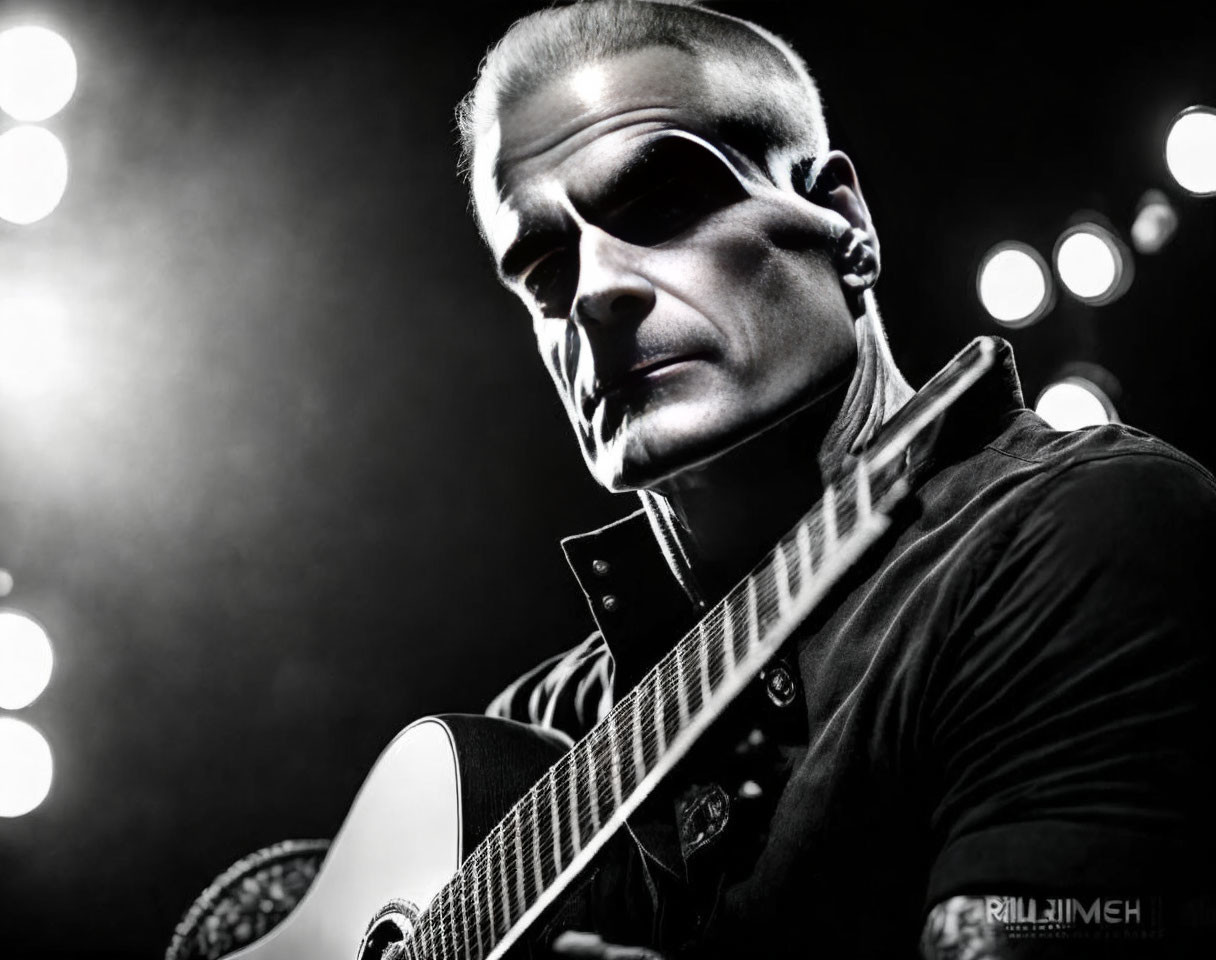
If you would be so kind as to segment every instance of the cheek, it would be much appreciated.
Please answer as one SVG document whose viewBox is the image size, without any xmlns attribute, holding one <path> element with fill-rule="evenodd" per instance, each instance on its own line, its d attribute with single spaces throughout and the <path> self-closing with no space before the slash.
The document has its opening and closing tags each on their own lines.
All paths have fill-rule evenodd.
<svg viewBox="0 0 1216 960">
<path fill-rule="evenodd" d="M 552 319 L 540 319 L 535 321 L 533 326 L 539 354 L 557 389 L 564 399 L 568 399 L 571 395 L 580 352 L 579 340 L 570 324 Z"/>
<path fill-rule="evenodd" d="M 721 222 L 698 237 L 694 249 L 688 250 L 703 281 L 690 289 L 690 304 L 718 328 L 729 348 L 728 360 L 741 378 L 751 382 L 773 376 L 779 371 L 803 370 L 812 376 L 819 368 L 833 366 L 854 343 L 853 320 L 829 251 L 835 242 L 830 225 L 778 204 L 756 204 L 747 215 Z"/>
</svg>

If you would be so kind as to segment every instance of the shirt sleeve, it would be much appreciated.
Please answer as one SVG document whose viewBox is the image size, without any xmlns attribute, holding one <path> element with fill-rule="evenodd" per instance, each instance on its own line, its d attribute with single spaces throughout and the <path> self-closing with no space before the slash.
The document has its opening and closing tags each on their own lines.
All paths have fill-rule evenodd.
<svg viewBox="0 0 1216 960">
<path fill-rule="evenodd" d="M 601 634 L 596 630 L 581 643 L 540 663 L 519 677 L 491 701 L 486 711 L 487 715 L 531 724 L 562 733 L 575 741 L 590 730 L 611 707 L 614 668 L 611 655 Z"/>
<path fill-rule="evenodd" d="M 1211 885 L 1209 864 L 1216 848 L 1211 823 L 1216 734 L 1213 640 L 1216 592 L 1216 485 L 1191 462 L 1153 454 L 1125 454 L 1069 467 L 1049 481 L 1038 500 L 995 548 L 995 558 L 943 646 L 926 712 L 937 787 L 931 794 L 934 835 L 939 839 L 925 906 L 955 895 L 1050 895 L 1086 891 L 1168 895 Z"/>
</svg>

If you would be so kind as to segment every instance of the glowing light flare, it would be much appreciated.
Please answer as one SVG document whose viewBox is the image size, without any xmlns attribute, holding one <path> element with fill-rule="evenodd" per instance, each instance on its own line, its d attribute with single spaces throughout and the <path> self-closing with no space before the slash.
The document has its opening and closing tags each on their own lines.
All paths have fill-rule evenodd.
<svg viewBox="0 0 1216 960">
<path fill-rule="evenodd" d="M 0 298 L 0 392 L 20 399 L 38 395 L 57 381 L 64 367 L 64 344 L 61 312 L 53 301 L 44 297 L 23 296 L 19 297 Z"/>
<path fill-rule="evenodd" d="M 1216 111 L 1207 106 L 1195 106 L 1183 111 L 1175 118 L 1167 135 L 1165 146 L 1165 160 L 1170 173 L 1182 188 L 1193 194 L 1203 196 L 1216 194 Z"/>
<path fill-rule="evenodd" d="M 1071 228 L 1062 235 L 1056 246 L 1055 265 L 1061 284 L 1074 296 L 1086 302 L 1097 304 L 1110 302 L 1123 291 L 1126 263 L 1120 246 L 1106 229 L 1094 223 L 1084 223 Z"/>
<path fill-rule="evenodd" d="M 1113 405 L 1103 390 L 1082 377 L 1069 377 L 1050 385 L 1042 391 L 1036 403 L 1035 412 L 1056 430 L 1069 431 L 1085 427 L 1110 423 L 1116 419 Z"/>
<path fill-rule="evenodd" d="M 1140 201 L 1137 214 L 1130 231 L 1132 242 L 1137 252 L 1144 254 L 1156 254 L 1169 242 L 1178 227 L 1178 216 L 1165 194 L 1158 190 L 1151 190 L 1146 192 Z"/>
<path fill-rule="evenodd" d="M 73 96 L 77 81 L 77 61 L 71 46 L 63 37 L 51 30 L 35 26 L 13 27 L 0 33 L 0 109 L 18 121 L 27 122 L 41 122 L 59 112 Z"/>
<path fill-rule="evenodd" d="M 29 724 L 14 718 L 4 717 L 0 719 L 0 817 L 17 817 L 28 813 L 40 805 L 49 793 L 53 777 L 53 761 L 50 747 L 43 735 Z"/>
<path fill-rule="evenodd" d="M 24 225 L 40 220 L 53 211 L 63 197 L 67 185 L 68 165 L 66 151 L 57 137 L 46 129 L 34 126 L 19 126 L 0 135 L 0 218 L 16 224 Z"/>
<path fill-rule="evenodd" d="M 1028 325 L 1041 317 L 1050 306 L 1050 282 L 1046 265 L 1036 251 L 1024 244 L 1009 242 L 994 247 L 985 257 L 978 271 L 977 286 L 979 299 L 990 315 L 1000 323 L 1015 327 Z"/>
<path fill-rule="evenodd" d="M 32 703 L 45 689 L 49 682 L 53 666 L 53 654 L 50 641 L 44 629 L 30 617 L 16 611 L 0 611 L 0 708 L 11 710 L 21 709 Z"/>
</svg>

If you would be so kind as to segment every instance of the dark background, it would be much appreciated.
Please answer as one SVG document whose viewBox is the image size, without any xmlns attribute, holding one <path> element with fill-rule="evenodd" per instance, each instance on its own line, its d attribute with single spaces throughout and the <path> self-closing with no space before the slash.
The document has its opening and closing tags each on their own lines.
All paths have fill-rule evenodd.
<svg viewBox="0 0 1216 960">
<path fill-rule="evenodd" d="M 72 41 L 81 67 L 77 96 L 49 125 L 66 143 L 73 172 L 62 206 L 29 228 L 0 224 L 0 289 L 49 289 L 65 304 L 68 359 L 59 379 L 37 399 L 0 401 L 0 562 L 17 580 L 7 605 L 32 613 L 49 629 L 58 659 L 49 690 L 21 715 L 45 732 L 55 753 L 56 779 L 48 800 L 28 817 L 0 821 L 0 957 L 157 957 L 193 896 L 234 859 L 280 838 L 332 835 L 378 750 L 406 723 L 424 713 L 478 709 L 524 666 L 579 639 L 590 623 L 556 540 L 633 509 L 592 487 L 532 345 L 524 311 L 495 285 L 456 179 L 452 107 L 470 83 L 482 50 L 526 5 L 423 4 L 72 3 L 0 4 L 0 27 L 36 18 Z M 1045 253 L 1078 209 L 1096 211 L 1125 233 L 1144 189 L 1166 188 L 1182 218 L 1175 240 L 1157 257 L 1138 257 L 1128 295 L 1101 309 L 1063 299 L 1039 325 L 1010 333 L 1030 399 L 1068 361 L 1100 362 L 1121 381 L 1120 415 L 1213 465 L 1216 441 L 1208 422 L 1216 200 L 1188 199 L 1173 187 L 1160 155 L 1167 124 L 1183 106 L 1216 102 L 1210 29 L 1159 3 L 1116 25 L 1094 8 L 976 10 L 962 19 L 884 11 L 867 4 L 721 3 L 782 33 L 805 54 L 824 91 L 834 141 L 853 155 L 883 243 L 884 274 L 877 290 L 898 361 L 918 384 L 975 334 L 999 332 L 975 300 L 974 270 L 993 242 L 1019 238 Z"/>
</svg>

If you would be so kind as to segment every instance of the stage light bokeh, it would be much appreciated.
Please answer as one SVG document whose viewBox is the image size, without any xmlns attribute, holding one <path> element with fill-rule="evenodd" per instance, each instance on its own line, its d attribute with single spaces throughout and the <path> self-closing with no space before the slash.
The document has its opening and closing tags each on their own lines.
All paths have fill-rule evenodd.
<svg viewBox="0 0 1216 960">
<path fill-rule="evenodd" d="M 19 126 L 0 135 L 0 218 L 15 224 L 23 225 L 35 222 L 49 215 L 60 202 L 66 189 L 68 174 L 68 163 L 65 149 L 57 137 L 45 128 L 34 126 Z"/>
<path fill-rule="evenodd" d="M 1178 225 L 1178 215 L 1164 193 L 1158 190 L 1150 190 L 1145 193 L 1140 200 L 1136 217 L 1130 231 L 1132 242 L 1137 252 L 1150 255 L 1158 252 L 1167 244 L 1174 234 Z"/>
<path fill-rule="evenodd" d="M 0 32 L 0 109 L 20 122 L 39 122 L 54 116 L 69 102 L 75 90 L 77 81 L 77 62 L 71 46 L 62 36 L 46 28 L 35 26 L 20 26 Z"/>
<path fill-rule="evenodd" d="M 28 723 L 11 717 L 0 717 L 0 817 L 17 817 L 27 814 L 39 806 L 49 793 L 53 777 L 53 761 L 50 747 L 44 736 Z"/>
<path fill-rule="evenodd" d="M 1178 184 L 1192 194 L 1204 196 L 1216 193 L 1216 111 L 1209 107 L 1197 106 L 1184 111 L 1176 117 L 1166 137 L 1165 156 L 1167 167 Z"/>
<path fill-rule="evenodd" d="M 999 322 L 1012 327 L 1025 326 L 1040 318 L 1050 306 L 1050 281 L 1046 265 L 1036 251 L 1026 245 L 1012 242 L 995 246 L 985 257 L 979 269 L 977 283 L 979 299 L 990 315 Z"/>
<path fill-rule="evenodd" d="M 1074 296 L 1084 301 L 1097 304 L 1108 302 L 1120 293 L 1125 266 L 1122 253 L 1110 233 L 1096 224 L 1086 223 L 1072 228 L 1062 236 L 1056 247 L 1054 258 L 1057 274 L 1062 285 Z"/>
<path fill-rule="evenodd" d="M 53 653 L 50 641 L 44 629 L 27 615 L 11 610 L 0 610 L 0 708 L 11 710 L 21 709 L 31 704 L 47 688 L 53 668 Z"/>
<path fill-rule="evenodd" d="M 1055 429 L 1065 431 L 1109 423 L 1116 419 L 1113 405 L 1103 390 L 1092 382 L 1080 377 L 1069 377 L 1049 385 L 1040 393 L 1034 411 Z"/>
</svg>

